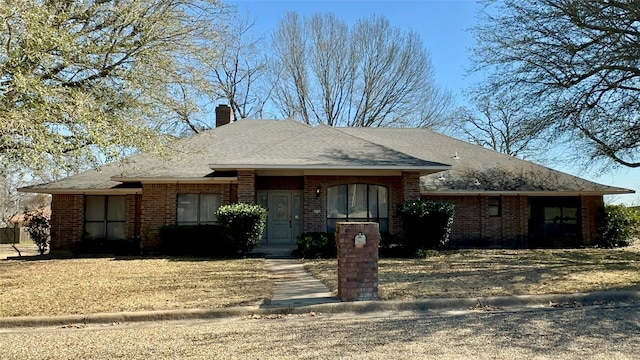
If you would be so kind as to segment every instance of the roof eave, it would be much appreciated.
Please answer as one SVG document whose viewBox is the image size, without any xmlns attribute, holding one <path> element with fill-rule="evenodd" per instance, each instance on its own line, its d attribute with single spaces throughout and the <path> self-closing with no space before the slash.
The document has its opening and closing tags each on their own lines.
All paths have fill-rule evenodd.
<svg viewBox="0 0 640 360">
<path fill-rule="evenodd" d="M 497 195 L 520 196 L 596 196 L 613 195 L 632 194 L 636 191 L 627 189 L 623 189 L 619 190 L 587 190 L 565 191 L 505 191 L 493 190 L 489 191 L 483 190 L 421 190 L 421 195 L 449 195 L 456 196 L 454 195 L 465 196 Z"/>
<path fill-rule="evenodd" d="M 447 165 L 419 166 L 398 166 L 394 165 L 372 166 L 363 165 L 359 166 L 351 166 L 346 165 L 342 166 L 330 165 L 275 165 L 253 164 L 210 164 L 209 167 L 213 170 L 243 170 L 266 171 L 295 171 L 304 174 L 325 173 L 334 171 L 342 173 L 349 172 L 364 172 L 368 171 L 377 172 L 382 172 L 387 171 L 391 172 L 414 171 L 420 172 L 420 176 L 428 175 L 442 171 L 451 170 L 453 166 Z"/>
<path fill-rule="evenodd" d="M 129 182 L 152 183 L 189 183 L 193 184 L 197 183 L 206 184 L 222 184 L 237 183 L 237 177 L 186 177 L 182 178 L 176 177 L 111 177 L 111 180 L 125 183 Z"/>
<path fill-rule="evenodd" d="M 94 194 L 107 195 L 118 195 L 139 194 L 143 193 L 141 188 L 71 188 L 46 189 L 48 188 L 38 189 L 25 187 L 17 189 L 18 192 L 30 193 L 55 194 L 71 194 L 90 195 Z"/>
</svg>

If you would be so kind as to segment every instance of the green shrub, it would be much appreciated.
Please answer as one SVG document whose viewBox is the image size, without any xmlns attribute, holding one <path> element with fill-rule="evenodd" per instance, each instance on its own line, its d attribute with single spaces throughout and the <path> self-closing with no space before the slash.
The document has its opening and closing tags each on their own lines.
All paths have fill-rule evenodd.
<svg viewBox="0 0 640 360">
<path fill-rule="evenodd" d="M 606 247 L 621 247 L 630 245 L 633 240 L 640 235 L 640 211 L 623 205 L 606 205 L 603 210 L 598 219 L 598 228 L 600 235 L 598 245 Z"/>
<path fill-rule="evenodd" d="M 381 232 L 381 239 L 379 247 L 379 256 L 384 258 L 405 257 L 409 257 L 415 255 L 408 252 L 404 246 L 404 238 L 402 234 L 392 234 L 388 232 Z"/>
<path fill-rule="evenodd" d="M 237 256 L 239 251 L 238 247 L 231 237 L 227 227 L 219 225 L 169 225 L 159 228 L 159 234 L 162 254 L 177 256 L 219 256 L 224 257 L 233 256 Z"/>
<path fill-rule="evenodd" d="M 236 244 L 240 253 L 244 255 L 254 248 L 260 242 L 264 232 L 266 224 L 267 210 L 258 205 L 241 203 L 224 205 L 217 210 L 216 215 L 220 224 L 227 226 L 229 230 L 229 233 Z"/>
<path fill-rule="evenodd" d="M 38 248 L 40 255 L 43 255 L 49 247 L 50 239 L 50 223 L 49 218 L 45 216 L 43 210 L 38 210 L 25 214 L 26 229 L 32 240 Z"/>
<path fill-rule="evenodd" d="M 337 255 L 337 248 L 334 234 L 325 232 L 306 232 L 297 237 L 297 246 L 296 255 L 307 259 L 316 258 L 335 258 Z"/>
<path fill-rule="evenodd" d="M 446 202 L 418 199 L 404 202 L 399 208 L 399 213 L 403 222 L 403 245 L 408 252 L 412 254 L 416 254 L 418 250 L 423 250 L 440 248 L 448 242 L 451 231 L 455 209 L 453 204 Z"/>
</svg>

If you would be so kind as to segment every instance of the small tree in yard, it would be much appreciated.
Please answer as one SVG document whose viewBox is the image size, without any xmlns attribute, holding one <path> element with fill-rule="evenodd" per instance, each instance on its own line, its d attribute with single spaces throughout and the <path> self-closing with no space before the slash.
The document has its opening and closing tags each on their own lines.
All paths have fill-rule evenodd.
<svg viewBox="0 0 640 360">
<path fill-rule="evenodd" d="M 633 239 L 640 236 L 640 211 L 623 205 L 606 205 L 598 220 L 598 229 L 600 233 L 599 245 L 606 247 L 619 247 L 628 246 L 632 243 Z"/>
<path fill-rule="evenodd" d="M 267 211 L 259 205 L 251 204 L 239 203 L 237 204 L 224 205 L 220 207 L 216 213 L 217 218 L 220 223 L 228 227 L 230 234 L 237 246 L 240 253 L 244 255 L 254 248 L 260 241 L 265 230 Z"/>
<path fill-rule="evenodd" d="M 50 222 L 47 216 L 46 217 L 43 210 L 39 210 L 32 212 L 25 214 L 26 229 L 30 236 L 33 242 L 37 245 L 40 255 L 43 255 L 47 250 L 49 246 L 50 236 Z"/>
<path fill-rule="evenodd" d="M 400 207 L 399 212 L 403 222 L 404 236 L 404 248 L 414 254 L 420 250 L 434 249 L 444 245 L 449 241 L 454 215 L 454 205 L 447 202 L 441 202 L 418 199 L 404 202 Z"/>
</svg>

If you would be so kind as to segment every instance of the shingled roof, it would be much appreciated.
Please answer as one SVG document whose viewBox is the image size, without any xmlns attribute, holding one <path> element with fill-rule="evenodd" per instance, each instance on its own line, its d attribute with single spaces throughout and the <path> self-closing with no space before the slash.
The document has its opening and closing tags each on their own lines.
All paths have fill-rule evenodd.
<svg viewBox="0 0 640 360">
<path fill-rule="evenodd" d="M 290 175 L 301 175 L 313 170 L 334 171 L 358 170 L 362 172 L 420 171 L 422 175 L 422 192 L 448 193 L 481 192 L 594 193 L 603 194 L 630 193 L 630 190 L 602 185 L 529 162 L 508 156 L 424 129 L 374 128 L 336 128 L 325 126 L 310 126 L 291 120 L 241 120 L 171 143 L 169 155 L 163 157 L 146 154 L 137 154 L 127 159 L 54 182 L 22 188 L 21 191 L 53 193 L 76 192 L 130 192 L 145 181 L 210 181 L 223 180 L 216 175 L 239 169 L 253 169 L 257 171 L 285 172 Z"/>
</svg>

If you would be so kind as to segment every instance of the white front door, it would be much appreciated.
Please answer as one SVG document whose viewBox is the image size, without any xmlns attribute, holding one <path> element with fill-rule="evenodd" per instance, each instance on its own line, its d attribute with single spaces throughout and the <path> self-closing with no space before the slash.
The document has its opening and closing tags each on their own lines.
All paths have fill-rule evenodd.
<svg viewBox="0 0 640 360">
<path fill-rule="evenodd" d="M 302 233 L 303 216 L 302 195 L 302 191 L 284 191 L 280 190 L 274 191 L 265 191 L 258 192 L 258 197 L 260 205 L 267 208 L 268 212 L 267 221 L 267 226 L 263 240 L 266 244 L 275 245 L 295 244 L 297 236 Z"/>
</svg>

